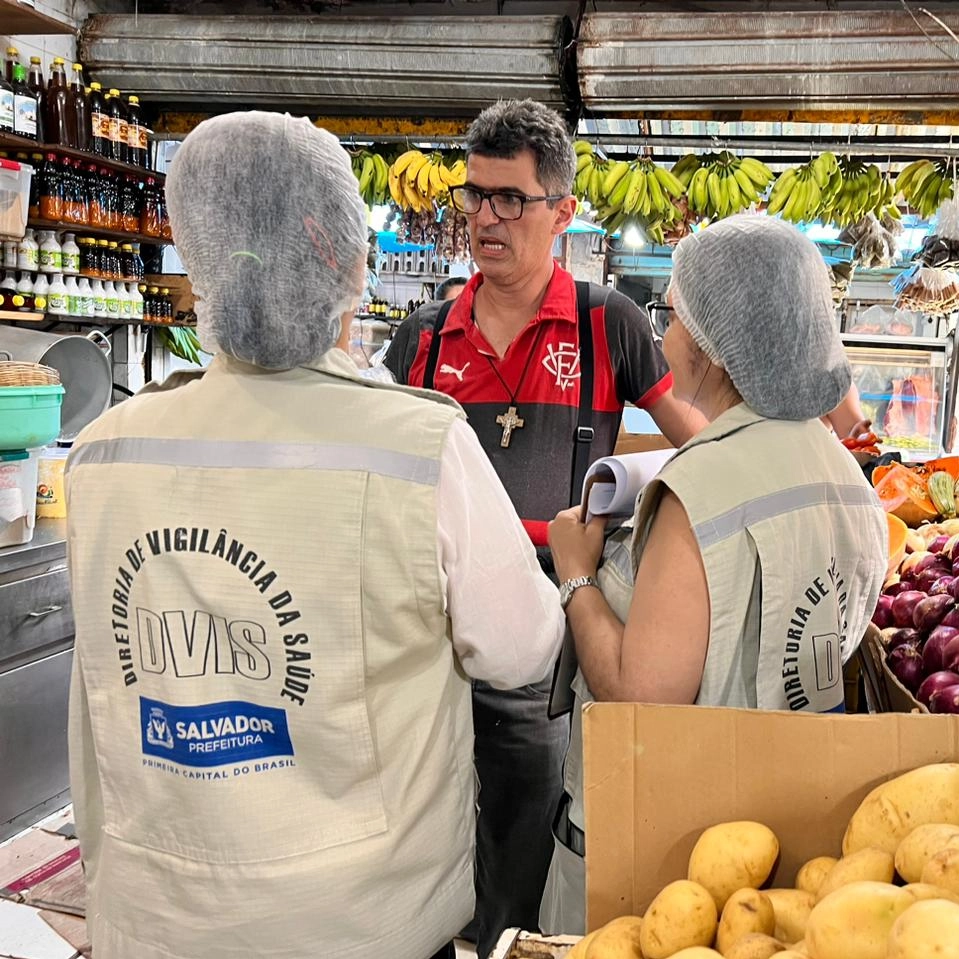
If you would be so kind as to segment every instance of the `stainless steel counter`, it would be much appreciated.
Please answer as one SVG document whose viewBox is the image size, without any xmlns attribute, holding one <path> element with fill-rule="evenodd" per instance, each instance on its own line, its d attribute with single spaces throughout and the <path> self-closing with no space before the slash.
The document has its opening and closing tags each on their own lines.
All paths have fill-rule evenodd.
<svg viewBox="0 0 959 959">
<path fill-rule="evenodd" d="M 62 519 L 38 519 L 32 540 L 28 543 L 0 548 L 0 574 L 10 571 L 58 559 L 65 559 L 66 551 L 66 521 Z"/>
<path fill-rule="evenodd" d="M 66 562 L 66 523 L 62 520 L 38 520 L 32 542 L 0 549 L 0 770 L 0 842 L 68 802 L 67 725 L 68 692 L 74 641 L 74 628 Z"/>
</svg>

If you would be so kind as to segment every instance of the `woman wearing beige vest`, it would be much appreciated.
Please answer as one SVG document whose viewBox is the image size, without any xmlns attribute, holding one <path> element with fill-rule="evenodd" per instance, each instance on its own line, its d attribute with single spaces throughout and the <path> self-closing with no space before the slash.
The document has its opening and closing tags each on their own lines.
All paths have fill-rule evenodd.
<svg viewBox="0 0 959 959">
<path fill-rule="evenodd" d="M 457 404 L 440 394 L 363 381 L 348 354 L 349 318 L 363 290 L 367 215 L 347 156 L 334 137 L 303 119 L 251 111 L 207 120 L 190 133 L 175 156 L 166 187 L 174 236 L 197 293 L 200 338 L 216 355 L 207 372 L 178 375 L 109 411 L 82 434 L 68 462 L 69 544 L 76 636 L 70 724 L 71 785 L 88 887 L 87 919 L 97 959 L 423 959 L 452 956 L 452 938 L 473 915 L 475 809 L 470 678 L 508 689 L 546 677 L 564 632 L 559 602 L 503 488 Z"/>
<path fill-rule="evenodd" d="M 580 667 L 573 685 L 578 700 L 565 772 L 567 795 L 555 823 L 556 845 L 540 920 L 544 930 L 572 933 L 584 931 L 584 860 L 581 704 L 586 701 L 630 701 L 824 712 L 843 710 L 842 666 L 858 645 L 881 588 L 887 537 L 884 512 L 855 462 L 819 420 L 846 396 L 852 376 L 837 331 L 826 266 L 814 245 L 794 228 L 765 215 L 734 216 L 682 240 L 674 252 L 664 353 L 674 376 L 674 393 L 700 409 L 709 425 L 681 448 L 639 498 L 632 531 L 614 533 L 604 548 L 604 519 L 581 524 L 578 510 L 563 511 L 550 526 L 550 540 Z"/>
</svg>

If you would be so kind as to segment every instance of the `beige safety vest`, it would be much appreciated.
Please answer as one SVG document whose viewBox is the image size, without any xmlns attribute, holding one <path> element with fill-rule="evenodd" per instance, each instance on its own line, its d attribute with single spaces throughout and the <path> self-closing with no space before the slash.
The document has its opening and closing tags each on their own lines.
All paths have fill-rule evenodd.
<svg viewBox="0 0 959 959">
<path fill-rule="evenodd" d="M 419 391 L 359 381 L 346 355 L 334 349 L 313 368 L 271 374 L 220 355 L 203 378 L 181 377 L 109 412 L 82 434 L 68 469 L 70 565 L 77 633 L 70 736 L 73 792 L 89 884 L 88 918 L 98 959 L 313 959 L 425 958 L 462 928 L 473 913 L 474 790 L 470 686 L 454 658 L 439 582 L 435 498 L 441 450 L 459 407 Z"/>
<path fill-rule="evenodd" d="M 882 507 L 855 461 L 818 421 L 768 420 L 741 404 L 723 414 L 686 444 L 667 464 L 638 500 L 633 533 L 621 531 L 608 540 L 598 581 L 614 613 L 625 623 L 629 609 L 636 569 L 664 488 L 669 488 L 682 502 L 699 544 L 706 573 L 711 612 L 708 650 L 697 704 L 784 710 L 843 711 L 842 666 L 858 645 L 879 595 L 886 565 L 887 525 Z M 569 817 L 582 828 L 585 822 L 582 794 L 582 704 L 593 699 L 581 673 L 572 682 L 576 697 L 564 785 L 572 800 Z"/>
</svg>

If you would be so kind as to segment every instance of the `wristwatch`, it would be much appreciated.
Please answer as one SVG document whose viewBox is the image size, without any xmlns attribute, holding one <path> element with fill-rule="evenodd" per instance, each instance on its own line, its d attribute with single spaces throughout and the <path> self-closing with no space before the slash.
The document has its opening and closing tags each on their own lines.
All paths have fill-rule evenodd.
<svg viewBox="0 0 959 959">
<path fill-rule="evenodd" d="M 566 609 L 575 591 L 579 588 L 585 586 L 593 586 L 598 588 L 598 582 L 593 576 L 583 576 L 564 581 L 559 588 L 561 608 Z"/>
</svg>

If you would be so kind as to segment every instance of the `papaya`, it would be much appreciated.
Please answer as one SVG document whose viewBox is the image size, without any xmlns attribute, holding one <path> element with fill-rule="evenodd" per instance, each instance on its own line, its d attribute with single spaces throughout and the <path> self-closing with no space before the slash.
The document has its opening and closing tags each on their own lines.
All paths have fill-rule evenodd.
<svg viewBox="0 0 959 959">
<path fill-rule="evenodd" d="M 888 560 L 886 577 L 887 581 L 898 569 L 905 555 L 908 533 L 908 527 L 899 517 L 887 512 L 888 536 Z"/>
<path fill-rule="evenodd" d="M 922 522 L 935 520 L 939 514 L 928 494 L 924 479 L 900 464 L 892 464 L 892 468 L 882 476 L 875 488 L 877 494 L 886 512 L 897 517 L 909 527 L 918 527 Z"/>
</svg>

